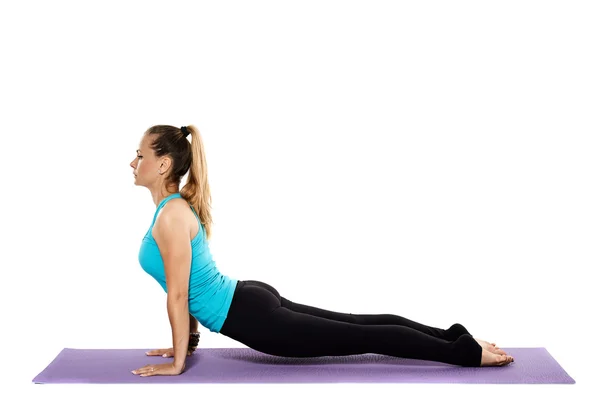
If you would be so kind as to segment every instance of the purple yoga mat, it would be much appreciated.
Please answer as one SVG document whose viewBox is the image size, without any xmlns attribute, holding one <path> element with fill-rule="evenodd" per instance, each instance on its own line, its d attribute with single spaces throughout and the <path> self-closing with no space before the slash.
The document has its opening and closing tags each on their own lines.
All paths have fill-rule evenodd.
<svg viewBox="0 0 600 400">
<path fill-rule="evenodd" d="M 457 366 L 440 362 L 401 358 L 370 353 L 360 355 L 301 358 L 290 358 L 273 356 L 247 348 L 201 348 L 187 358 L 185 372 L 176 376 L 159 376 L 141 377 L 130 372 L 147 364 L 167 363 L 173 360 L 154 356 L 146 356 L 145 352 L 152 349 L 78 349 L 64 348 L 44 370 L 33 379 L 34 383 L 218 383 L 338 383 L 342 382 L 361 383 L 489 383 L 493 384 L 510 383 L 546 384 L 551 383 L 576 383 L 544 348 L 503 348 L 517 360 L 507 366 L 477 368 Z"/>
</svg>

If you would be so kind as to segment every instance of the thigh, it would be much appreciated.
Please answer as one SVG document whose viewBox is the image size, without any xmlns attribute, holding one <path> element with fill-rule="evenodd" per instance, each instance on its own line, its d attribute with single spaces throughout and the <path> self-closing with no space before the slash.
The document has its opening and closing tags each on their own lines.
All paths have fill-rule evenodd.
<svg viewBox="0 0 600 400">
<path fill-rule="evenodd" d="M 368 329 L 373 327 L 332 320 L 290 310 L 284 307 L 278 307 L 266 316 L 262 321 L 259 329 L 252 334 L 252 348 L 256 350 L 267 354 L 285 357 L 317 357 L 331 355 L 342 355 L 361 354 L 369 352 Z M 251 324 L 247 327 L 252 329 Z"/>
<path fill-rule="evenodd" d="M 231 307 L 220 333 L 242 343 L 255 350 L 272 355 L 294 357 L 308 357 L 332 354 L 353 354 L 364 340 L 363 333 L 364 326 L 337 321 L 291 310 L 281 306 L 281 297 L 273 287 L 263 282 L 257 281 L 242 281 L 234 296 Z"/>
<path fill-rule="evenodd" d="M 337 312 L 311 306 L 294 302 L 282 296 L 281 299 L 281 306 L 296 312 L 307 314 L 337 321 L 361 324 L 366 324 L 370 321 L 365 320 L 365 315 Z M 376 321 L 374 321 L 371 317 L 371 321 L 374 325 Z M 376 317 L 374 314 L 372 317 Z"/>
<path fill-rule="evenodd" d="M 371 324 L 375 325 L 380 324 L 390 324 L 389 320 L 386 315 L 377 314 L 375 315 L 366 315 L 336 312 L 307 305 L 294 302 L 280 295 L 280 293 L 273 287 L 265 282 L 253 280 L 245 280 L 246 286 L 254 286 L 262 288 L 272 293 L 278 300 L 280 306 L 291 310 L 297 312 L 337 321 L 362 324 Z"/>
<path fill-rule="evenodd" d="M 245 286 L 254 286 L 262 288 L 272 293 L 274 297 L 276 297 L 280 306 L 291 310 L 297 312 L 337 321 L 364 324 L 386 324 L 391 322 L 385 320 L 386 316 L 381 314 L 371 315 L 367 315 L 347 313 L 336 312 L 328 310 L 294 302 L 280 295 L 280 293 L 273 287 L 265 282 L 254 280 L 244 280 Z"/>
</svg>

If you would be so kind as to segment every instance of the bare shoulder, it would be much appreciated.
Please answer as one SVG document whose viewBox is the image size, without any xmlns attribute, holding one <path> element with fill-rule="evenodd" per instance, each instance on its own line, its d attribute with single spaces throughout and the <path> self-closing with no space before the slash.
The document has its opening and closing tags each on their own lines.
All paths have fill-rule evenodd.
<svg viewBox="0 0 600 400">
<path fill-rule="evenodd" d="M 167 219 L 181 222 L 183 227 L 192 234 L 193 229 L 196 221 L 189 204 L 184 198 L 175 198 L 166 203 L 157 216 L 155 225 L 160 224 L 160 221 Z"/>
</svg>

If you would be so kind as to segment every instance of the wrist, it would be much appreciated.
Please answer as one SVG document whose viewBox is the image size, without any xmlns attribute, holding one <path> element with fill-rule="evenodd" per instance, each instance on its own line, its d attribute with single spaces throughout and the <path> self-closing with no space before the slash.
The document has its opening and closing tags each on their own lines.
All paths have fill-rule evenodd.
<svg viewBox="0 0 600 400">
<path fill-rule="evenodd" d="M 182 372 L 185 367 L 185 362 L 175 362 L 175 360 L 172 364 L 173 368 L 178 372 Z"/>
</svg>

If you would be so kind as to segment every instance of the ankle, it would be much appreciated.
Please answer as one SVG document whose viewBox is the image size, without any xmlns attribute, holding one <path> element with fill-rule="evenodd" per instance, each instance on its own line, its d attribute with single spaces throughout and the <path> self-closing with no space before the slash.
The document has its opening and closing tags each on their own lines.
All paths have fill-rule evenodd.
<svg viewBox="0 0 600 400">
<path fill-rule="evenodd" d="M 452 344 L 458 360 L 458 364 L 467 367 L 480 367 L 483 353 L 485 351 L 471 335 L 467 334 L 463 334 L 456 340 Z"/>
</svg>

